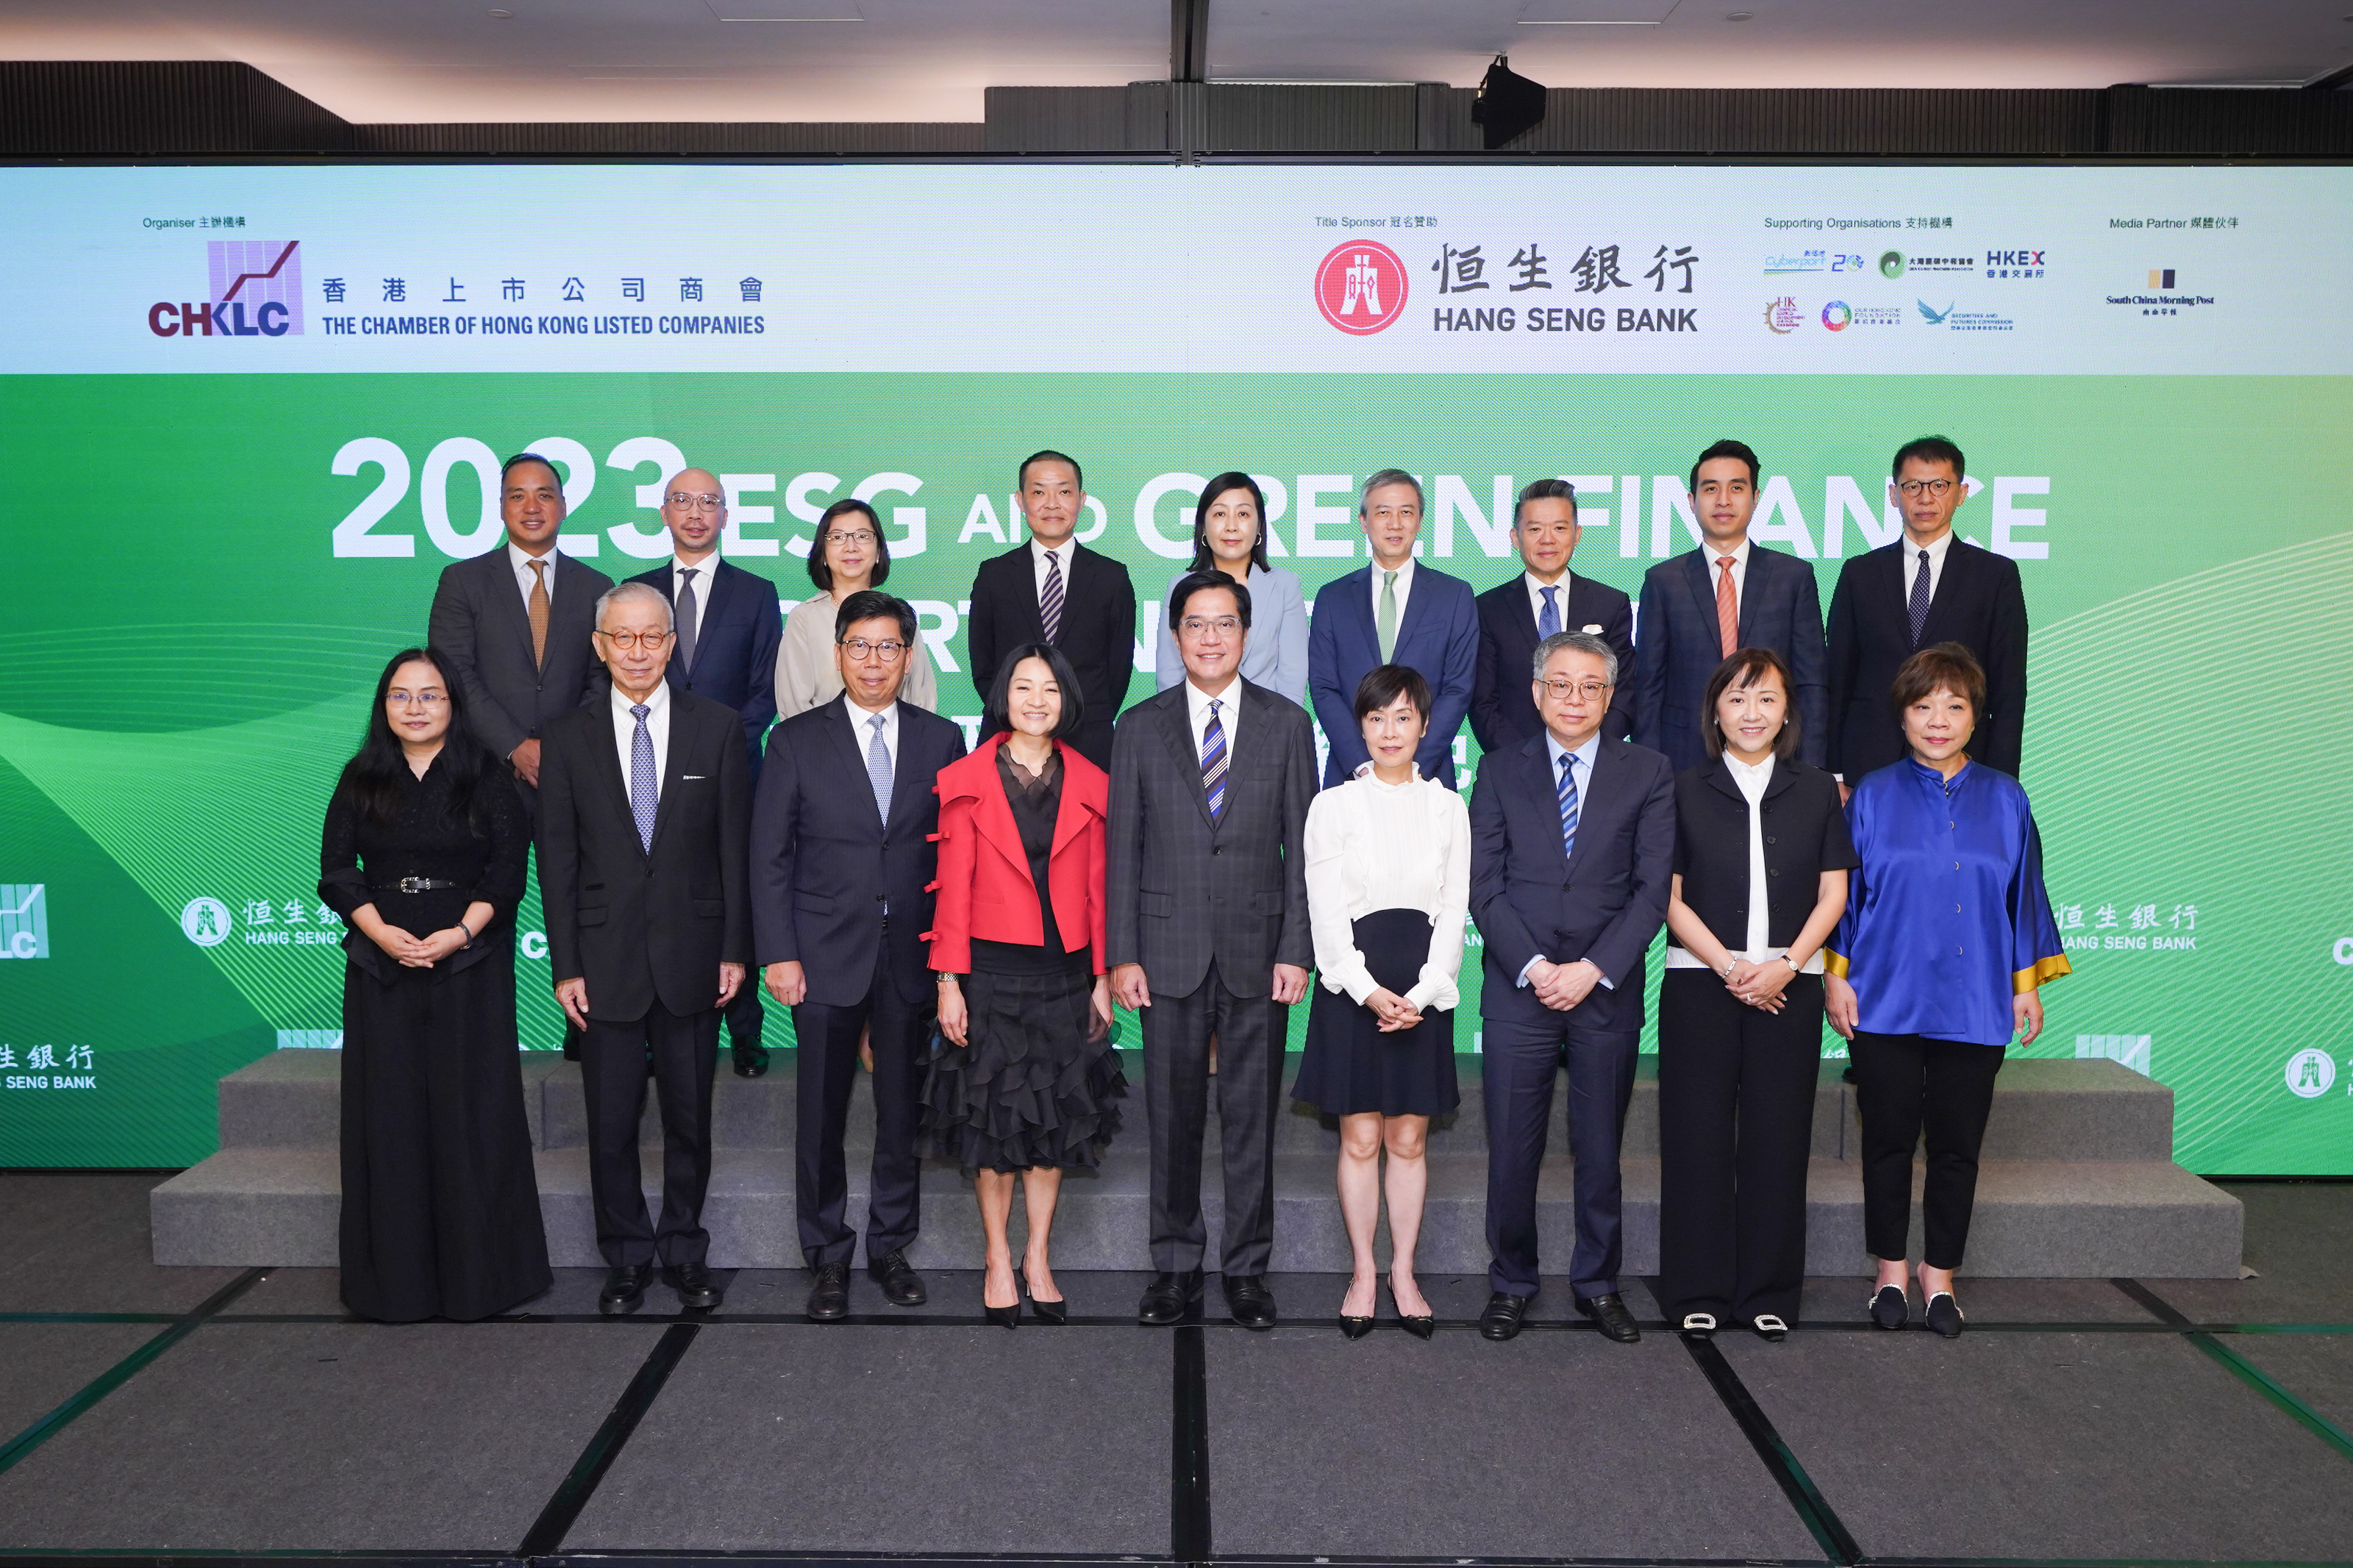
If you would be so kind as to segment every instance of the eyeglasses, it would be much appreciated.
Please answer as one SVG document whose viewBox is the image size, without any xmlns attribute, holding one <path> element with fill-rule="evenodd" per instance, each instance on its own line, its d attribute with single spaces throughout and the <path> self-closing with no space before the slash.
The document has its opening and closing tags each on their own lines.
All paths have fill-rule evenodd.
<svg viewBox="0 0 2353 1568">
<path fill-rule="evenodd" d="M 1179 629 L 1187 638 L 1199 639 L 1213 630 L 1222 637 L 1230 637 L 1242 630 L 1242 624 L 1238 616 L 1229 616 L 1213 619 L 1187 616 L 1180 622 Z"/>
<path fill-rule="evenodd" d="M 877 536 L 870 528 L 851 531 L 831 531 L 826 536 L 826 542 L 839 546 L 871 546 L 876 541 Z"/>
<path fill-rule="evenodd" d="M 1907 479 L 1899 482 L 1895 488 L 1908 499 L 1918 499 L 1924 494 L 1940 500 L 1953 489 L 1956 481 L 1947 478 L 1938 478 L 1932 479 Z"/>
<path fill-rule="evenodd" d="M 675 635 L 670 631 L 637 633 L 629 631 L 607 632 L 600 629 L 596 635 L 606 637 L 614 647 L 625 651 L 634 650 L 642 646 L 647 652 L 657 652 Z"/>
<path fill-rule="evenodd" d="M 430 690 L 413 694 L 401 689 L 387 692 L 386 700 L 391 705 L 401 707 L 416 706 L 428 710 L 447 705 L 449 700 L 444 692 Z"/>
<path fill-rule="evenodd" d="M 887 639 L 877 641 L 859 637 L 842 641 L 839 646 L 845 649 L 852 659 L 862 662 L 872 658 L 887 664 L 897 660 L 906 650 L 906 645 L 896 640 Z"/>
<path fill-rule="evenodd" d="M 667 499 L 668 504 L 681 510 L 715 510 L 723 509 L 723 497 L 711 493 L 692 494 L 682 492 L 670 492 Z"/>
<path fill-rule="evenodd" d="M 1555 677 L 1539 683 L 1553 701 L 1566 701 L 1575 697 L 1588 703 L 1600 700 L 1609 690 L 1609 683 L 1598 680 L 1573 681 Z"/>
</svg>

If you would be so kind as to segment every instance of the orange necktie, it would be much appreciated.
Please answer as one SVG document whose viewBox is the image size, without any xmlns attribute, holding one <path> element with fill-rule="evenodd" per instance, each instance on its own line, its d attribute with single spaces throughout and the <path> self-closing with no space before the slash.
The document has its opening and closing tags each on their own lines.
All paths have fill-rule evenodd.
<svg viewBox="0 0 2353 1568">
<path fill-rule="evenodd" d="M 1732 574 L 1733 556 L 1718 556 L 1719 575 L 1715 592 L 1715 605 L 1721 647 L 1721 657 L 1728 658 L 1736 648 L 1737 614 Z"/>
<path fill-rule="evenodd" d="M 532 589 L 527 604 L 527 611 L 536 667 L 543 668 L 549 620 L 549 601 L 544 578 L 545 562 L 534 560 L 528 563 L 534 575 Z"/>
</svg>

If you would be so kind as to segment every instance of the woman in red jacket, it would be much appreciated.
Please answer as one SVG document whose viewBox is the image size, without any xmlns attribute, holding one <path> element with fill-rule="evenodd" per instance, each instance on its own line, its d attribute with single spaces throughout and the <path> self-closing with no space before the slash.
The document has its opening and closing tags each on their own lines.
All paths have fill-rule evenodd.
<svg viewBox="0 0 2353 1568">
<path fill-rule="evenodd" d="M 940 1037 L 923 1092 L 927 1153 L 953 1154 L 974 1178 L 987 1245 L 983 1301 L 989 1321 L 1017 1327 L 1025 1292 L 1041 1322 L 1064 1323 L 1068 1311 L 1048 1268 L 1049 1238 L 1063 1168 L 1096 1166 L 1120 1121 L 1114 1099 L 1125 1087 L 1109 1030 L 1112 1009 L 1104 963 L 1107 774 L 1059 739 L 1076 731 L 1083 714 L 1078 679 L 1060 650 L 1039 643 L 1013 649 L 998 671 L 987 708 L 998 734 L 938 773 L 939 848 L 932 963 L 937 973 Z M 1007 1231 L 1017 1176 L 1024 1186 L 1029 1236 L 1020 1271 L 1014 1268 Z"/>
</svg>

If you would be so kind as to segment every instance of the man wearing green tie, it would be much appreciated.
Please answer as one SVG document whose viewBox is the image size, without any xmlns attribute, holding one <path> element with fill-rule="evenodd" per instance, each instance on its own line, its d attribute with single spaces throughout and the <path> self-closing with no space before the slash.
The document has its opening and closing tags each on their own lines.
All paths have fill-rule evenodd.
<svg viewBox="0 0 2353 1568">
<path fill-rule="evenodd" d="M 1430 728 L 1416 758 L 1421 775 L 1456 788 L 1455 739 L 1469 710 L 1477 669 L 1478 622 L 1474 595 L 1468 583 L 1417 563 L 1415 554 L 1424 514 L 1424 491 L 1414 475 L 1387 468 L 1367 478 L 1360 492 L 1359 516 L 1373 563 L 1332 581 L 1318 593 L 1310 629 L 1309 693 L 1330 747 L 1324 782 L 1326 787 L 1347 779 L 1370 760 L 1353 711 L 1356 687 L 1373 668 L 1394 663 L 1419 670 L 1433 691 Z"/>
</svg>

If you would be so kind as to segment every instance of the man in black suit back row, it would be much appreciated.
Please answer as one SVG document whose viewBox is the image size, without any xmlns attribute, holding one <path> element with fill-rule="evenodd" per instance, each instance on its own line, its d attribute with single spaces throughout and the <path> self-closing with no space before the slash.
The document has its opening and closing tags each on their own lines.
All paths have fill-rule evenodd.
<svg viewBox="0 0 2353 1568">
<path fill-rule="evenodd" d="M 1637 616 L 1626 594 L 1568 571 L 1579 536 L 1574 489 L 1563 479 L 1536 480 L 1520 493 L 1512 530 L 1525 572 L 1479 596 L 1480 651 L 1470 722 L 1483 752 L 1500 751 L 1543 730 L 1538 710 L 1524 697 L 1521 674 L 1542 638 L 1564 630 L 1601 637 L 1621 667 L 1602 733 L 1662 752 L 1678 772 L 1704 760 L 1699 712 L 1707 679 L 1734 647 L 1770 647 L 1791 665 L 1804 761 L 1827 767 L 1849 784 L 1904 754 L 1901 732 L 1885 700 L 1896 668 L 1917 648 L 1950 639 L 1968 647 L 1988 672 L 1988 710 L 1972 755 L 1998 771 L 2018 773 L 2026 694 L 2027 616 L 2016 563 L 1956 537 L 1952 519 L 1968 496 L 1964 454 L 1951 440 L 1932 435 L 1904 444 L 1893 463 L 1888 501 L 1902 512 L 1902 536 L 1844 564 L 1832 597 L 1826 633 L 1811 565 L 1751 542 L 1747 530 L 1760 494 L 1758 458 L 1742 442 L 1713 444 L 1691 470 L 1689 494 L 1703 545 L 1649 568 Z"/>
</svg>

